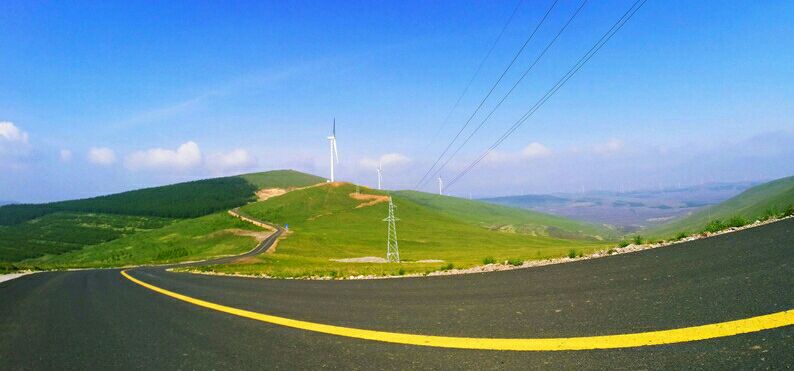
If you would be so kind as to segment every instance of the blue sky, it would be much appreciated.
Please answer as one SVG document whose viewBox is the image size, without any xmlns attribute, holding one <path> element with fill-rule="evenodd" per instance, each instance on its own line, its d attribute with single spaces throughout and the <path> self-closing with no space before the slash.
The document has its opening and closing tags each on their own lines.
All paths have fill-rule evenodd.
<svg viewBox="0 0 794 371">
<path fill-rule="evenodd" d="M 524 1 L 466 96 L 438 135 L 443 120 L 516 5 L 516 1 L 164 2 L 36 2 L 11 0 L 0 3 L 0 200 L 35 202 L 87 196 L 185 180 L 279 168 L 293 168 L 327 176 L 327 136 L 332 118 L 337 117 L 341 179 L 373 185 L 375 163 L 384 162 L 384 181 L 389 188 L 412 188 L 467 119 L 552 1 Z M 449 189 L 449 193 L 480 196 L 589 189 L 645 188 L 712 181 L 763 180 L 794 174 L 794 7 L 791 2 L 675 1 L 649 0 L 630 22 L 552 99 L 473 171 Z M 440 175 L 452 178 L 512 125 L 600 36 L 634 1 L 589 1 L 543 58 L 482 129 Z M 580 1 L 561 0 L 471 125 L 477 124 L 566 21 Z"/>
</svg>

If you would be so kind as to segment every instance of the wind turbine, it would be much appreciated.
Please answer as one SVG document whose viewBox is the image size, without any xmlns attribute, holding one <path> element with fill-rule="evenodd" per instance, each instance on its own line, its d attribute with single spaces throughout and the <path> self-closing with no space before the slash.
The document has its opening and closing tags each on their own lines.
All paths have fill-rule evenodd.
<svg viewBox="0 0 794 371">
<path fill-rule="evenodd" d="M 377 174 L 377 178 L 378 190 L 381 190 L 382 188 L 382 164 L 380 161 L 379 164 L 377 168 L 376 167 Z"/>
<path fill-rule="evenodd" d="M 443 195 L 443 182 L 441 177 L 438 177 L 438 183 L 439 195 Z"/>
<path fill-rule="evenodd" d="M 332 134 L 327 138 L 329 142 L 330 146 L 331 155 L 330 162 L 330 182 L 335 182 L 335 164 L 339 163 L 336 140 L 335 131 L 335 119 L 334 117 L 332 129 Z"/>
</svg>

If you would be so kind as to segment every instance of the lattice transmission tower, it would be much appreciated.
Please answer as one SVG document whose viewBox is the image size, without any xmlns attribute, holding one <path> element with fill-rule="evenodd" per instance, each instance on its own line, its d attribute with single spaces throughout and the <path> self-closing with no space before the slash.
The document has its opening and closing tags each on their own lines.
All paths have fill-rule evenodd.
<svg viewBox="0 0 794 371">
<path fill-rule="evenodd" d="M 394 216 L 394 205 L 391 197 L 389 197 L 388 212 L 388 216 L 383 221 L 387 222 L 387 252 L 386 257 L 387 261 L 392 262 L 400 262 L 399 250 L 397 238 L 396 221 L 400 220 Z"/>
</svg>

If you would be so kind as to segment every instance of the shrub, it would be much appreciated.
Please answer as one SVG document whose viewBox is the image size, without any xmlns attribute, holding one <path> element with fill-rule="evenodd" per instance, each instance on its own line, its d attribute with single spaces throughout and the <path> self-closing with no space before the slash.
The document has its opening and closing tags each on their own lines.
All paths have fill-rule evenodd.
<svg viewBox="0 0 794 371">
<path fill-rule="evenodd" d="M 711 221 L 704 227 L 704 232 L 709 232 L 713 233 L 718 232 L 726 228 L 726 224 L 721 220 L 720 219 L 716 219 Z"/>
<path fill-rule="evenodd" d="M 688 237 L 688 233 L 684 231 L 683 231 L 681 232 L 680 232 L 676 235 L 675 240 L 677 241 L 685 238 Z"/>
<path fill-rule="evenodd" d="M 632 242 L 636 245 L 641 245 L 643 242 L 644 241 L 642 236 L 641 235 L 637 235 L 633 237 Z"/>
<path fill-rule="evenodd" d="M 454 268 L 454 264 L 453 263 L 449 263 L 445 265 L 440 269 L 444 271 L 450 270 Z"/>
<path fill-rule="evenodd" d="M 794 205 L 790 205 L 784 210 L 783 215 L 785 217 L 793 216 L 794 214 Z"/>
<path fill-rule="evenodd" d="M 402 276 L 402 274 L 403 276 L 406 272 L 404 268 L 400 268 L 398 271 L 398 275 Z"/>
<path fill-rule="evenodd" d="M 617 252 L 616 251 L 614 248 L 610 248 L 607 252 L 608 255 L 611 255 Z"/>
<path fill-rule="evenodd" d="M 515 266 L 519 266 L 523 264 L 523 260 L 514 258 L 508 260 L 508 264 Z"/>
<path fill-rule="evenodd" d="M 572 259 L 576 257 L 577 255 L 577 251 L 575 249 L 571 249 L 568 254 L 568 257 Z"/>
<path fill-rule="evenodd" d="M 624 247 L 627 247 L 629 244 L 629 242 L 624 240 L 625 241 L 622 241 L 617 245 L 622 248 Z"/>
<path fill-rule="evenodd" d="M 495 264 L 496 262 L 496 260 L 492 257 L 488 256 L 490 257 L 485 257 L 483 260 L 483 264 L 486 265 L 491 264 Z"/>
</svg>

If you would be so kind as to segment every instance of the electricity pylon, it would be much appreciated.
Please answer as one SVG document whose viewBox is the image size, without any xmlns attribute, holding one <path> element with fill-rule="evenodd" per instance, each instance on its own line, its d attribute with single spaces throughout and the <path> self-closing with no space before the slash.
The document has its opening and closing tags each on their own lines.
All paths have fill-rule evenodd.
<svg viewBox="0 0 794 371">
<path fill-rule="evenodd" d="M 396 223 L 399 219 L 394 216 L 394 205 L 391 197 L 389 197 L 388 212 L 388 217 L 382 220 L 388 222 L 387 233 L 387 251 L 386 258 L 388 262 L 400 262 L 399 250 L 398 245 L 397 238 Z"/>
</svg>

